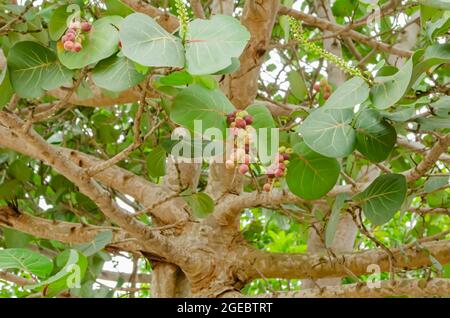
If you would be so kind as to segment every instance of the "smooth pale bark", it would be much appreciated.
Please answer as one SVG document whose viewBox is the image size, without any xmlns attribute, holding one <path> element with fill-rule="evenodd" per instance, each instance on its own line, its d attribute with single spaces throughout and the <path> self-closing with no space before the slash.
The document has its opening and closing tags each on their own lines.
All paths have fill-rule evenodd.
<svg viewBox="0 0 450 318">
<path fill-rule="evenodd" d="M 280 0 L 267 0 L 263 1 L 257 0 L 247 0 L 245 4 L 241 20 L 241 23 L 247 28 L 251 35 L 250 40 L 240 58 L 240 66 L 239 70 L 226 77 L 222 84 L 222 89 L 236 108 L 243 109 L 253 102 L 257 94 L 260 68 L 264 60 L 265 55 L 269 48 L 273 27 L 275 22 L 280 4 Z"/>
</svg>

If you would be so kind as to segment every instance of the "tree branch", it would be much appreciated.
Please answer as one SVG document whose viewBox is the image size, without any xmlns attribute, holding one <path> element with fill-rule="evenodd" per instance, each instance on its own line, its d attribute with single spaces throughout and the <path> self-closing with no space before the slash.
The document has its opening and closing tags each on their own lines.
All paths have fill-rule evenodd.
<svg viewBox="0 0 450 318">
<path fill-rule="evenodd" d="M 10 207 L 6 206 L 0 206 L 0 224 L 7 227 L 41 238 L 51 240 L 55 240 L 63 243 L 74 244 L 88 243 L 94 239 L 96 235 L 103 231 L 112 229 L 99 226 L 44 219 L 17 211 Z M 118 228 L 113 231 L 113 239 L 110 246 L 116 249 L 132 252 L 145 251 L 145 248 L 136 240 L 130 240 L 131 237 L 122 230 Z"/>
<path fill-rule="evenodd" d="M 166 238 L 158 233 L 154 232 L 145 224 L 135 219 L 133 215 L 121 209 L 113 199 L 110 193 L 104 189 L 85 173 L 83 169 L 77 165 L 56 148 L 50 145 L 39 135 L 33 130 L 25 131 L 22 128 L 24 124 L 22 120 L 13 114 L 4 111 L 0 113 L 0 122 L 11 130 L 38 155 L 45 159 L 45 161 L 57 171 L 73 182 L 81 191 L 97 204 L 100 209 L 105 215 L 131 235 L 142 240 L 143 244 L 149 249 L 160 256 L 168 256 L 176 249 L 171 249 L 171 245 Z"/>
<path fill-rule="evenodd" d="M 351 284 L 339 286 L 329 286 L 319 289 L 317 288 L 286 292 L 278 292 L 267 294 L 258 295 L 257 298 L 377 298 L 401 296 L 418 297 L 444 297 L 450 295 L 450 279 L 434 278 L 430 280 L 420 279 L 407 279 L 396 281 L 393 286 L 390 281 L 379 281 L 380 286 L 371 288 L 365 283 Z M 374 281 L 372 284 L 376 284 Z"/>
<path fill-rule="evenodd" d="M 388 257 L 384 250 L 380 249 L 374 249 L 361 252 L 341 254 L 336 255 L 336 258 L 327 257 L 326 255 L 310 254 L 270 253 L 252 248 L 248 248 L 246 251 L 241 253 L 242 262 L 241 266 L 244 270 L 246 276 L 250 278 L 268 277 L 287 278 L 319 278 L 331 276 L 346 276 L 349 270 L 356 275 L 367 274 L 368 265 L 375 264 L 379 266 L 381 271 L 388 271 L 390 266 Z M 396 267 L 409 270 L 421 268 L 432 264 L 431 255 L 440 262 L 444 264 L 450 262 L 450 240 L 422 243 L 419 248 L 416 244 L 410 244 L 400 249 L 393 249 L 391 250 L 396 260 Z"/>
<path fill-rule="evenodd" d="M 423 176 L 427 171 L 433 167 L 435 163 L 440 157 L 443 153 L 448 151 L 448 147 L 450 146 L 450 133 L 446 135 L 438 139 L 438 140 L 428 153 L 427 153 L 422 161 L 415 167 L 403 173 L 409 183 L 416 180 Z"/>
<path fill-rule="evenodd" d="M 379 42 L 360 33 L 351 29 L 351 27 L 341 25 L 332 23 L 330 21 L 316 17 L 312 15 L 299 11 L 284 6 L 280 6 L 279 14 L 286 15 L 293 17 L 300 20 L 306 24 L 325 30 L 336 32 L 340 34 L 349 36 L 356 41 L 369 46 L 377 50 L 386 52 L 397 55 L 403 57 L 410 57 L 413 52 L 393 47 L 385 43 Z"/>
</svg>

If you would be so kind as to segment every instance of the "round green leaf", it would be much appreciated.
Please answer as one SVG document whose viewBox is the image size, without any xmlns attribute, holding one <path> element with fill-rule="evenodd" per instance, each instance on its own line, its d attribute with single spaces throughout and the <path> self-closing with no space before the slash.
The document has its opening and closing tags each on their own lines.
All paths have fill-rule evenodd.
<svg viewBox="0 0 450 318">
<path fill-rule="evenodd" d="M 400 174 L 385 174 L 375 179 L 365 191 L 353 197 L 353 200 L 362 206 L 363 211 L 366 217 L 375 225 L 381 225 L 389 221 L 393 216 L 401 207 L 406 195 L 407 187 L 406 178 Z"/>
<path fill-rule="evenodd" d="M 187 68 L 188 72 L 194 75 L 213 74 L 226 68 L 233 63 L 232 58 L 238 58 L 241 54 L 250 38 L 249 32 L 234 18 L 230 16 L 220 15 L 215 15 L 209 20 L 197 19 L 189 23 L 186 38 L 186 52 Z"/>
<path fill-rule="evenodd" d="M 226 127 L 226 114 L 231 113 L 235 108 L 222 92 L 219 89 L 211 90 L 199 85 L 193 85 L 188 88 L 183 90 L 174 98 L 172 108 L 170 115 L 171 120 L 183 126 L 192 131 L 194 131 L 194 120 L 202 120 L 202 131 L 212 127 L 219 128 L 224 134 Z"/>
<path fill-rule="evenodd" d="M 357 104 L 361 104 L 368 98 L 369 94 L 369 86 L 362 78 L 358 77 L 354 77 L 347 81 L 337 88 L 337 89 L 330 97 L 326 102 L 323 107 L 338 109 L 353 109 Z"/>
<path fill-rule="evenodd" d="M 53 262 L 47 257 L 38 253 L 31 251 L 27 249 L 19 248 L 13 248 L 7 249 L 0 250 L 0 269 L 4 270 L 11 269 L 17 269 L 32 273 L 39 277 L 44 277 L 50 274 L 53 268 Z"/>
<path fill-rule="evenodd" d="M 376 77 L 374 86 L 370 89 L 370 96 L 373 103 L 377 108 L 381 109 L 385 109 L 393 105 L 402 98 L 408 89 L 412 73 L 413 65 L 413 60 L 409 59 L 405 64 L 398 72 L 393 75 L 389 76 L 384 76 Z"/>
<path fill-rule="evenodd" d="M 354 150 L 356 141 L 356 135 L 354 130 L 350 125 L 353 115 L 353 109 L 328 109 L 320 108 L 308 116 L 304 122 L 299 128 L 299 131 L 303 136 L 305 143 L 313 150 L 326 157 L 343 157 L 348 155 Z"/>
<path fill-rule="evenodd" d="M 332 189 L 336 183 L 339 176 L 340 166 L 337 159 L 325 157 L 313 151 L 307 147 L 305 143 L 301 143 L 294 146 L 294 153 L 288 167 L 286 179 L 287 184 L 292 193 L 306 200 L 314 200 L 320 198 Z"/>
<path fill-rule="evenodd" d="M 122 51 L 125 56 L 134 61 L 144 66 L 163 67 L 184 67 L 184 51 L 180 40 L 166 31 L 154 20 L 145 14 L 139 13 L 133 13 L 125 18 L 120 29 L 120 38 L 122 45 Z"/>
<path fill-rule="evenodd" d="M 100 87 L 114 92 L 118 92 L 126 90 L 139 84 L 146 76 L 136 71 L 135 64 L 125 57 L 116 55 L 100 62 L 95 68 L 92 73 L 92 78 L 95 84 Z"/>
<path fill-rule="evenodd" d="M 8 59 L 8 66 L 10 70 L 10 77 L 13 88 L 20 97 L 27 98 L 33 98 L 40 97 L 44 92 L 44 90 L 50 90 L 65 84 L 70 84 L 72 80 L 72 72 L 60 64 L 57 60 L 56 54 L 52 51 L 41 45 L 35 42 L 27 41 L 17 43 L 9 50 Z"/>
<path fill-rule="evenodd" d="M 85 38 L 82 42 L 83 47 L 80 52 L 69 52 L 64 50 L 61 43 L 58 43 L 57 52 L 61 63 L 70 69 L 78 69 L 97 62 L 109 57 L 115 53 L 118 50 L 119 36 L 118 28 L 122 22 L 122 18 L 118 16 L 108 16 L 95 21 L 92 25 L 91 31 L 85 34 Z"/>
<path fill-rule="evenodd" d="M 443 44 L 437 44 L 427 47 L 423 54 L 419 60 L 421 61 L 416 61 L 412 73 L 410 84 L 414 84 L 414 83 L 419 77 L 423 72 L 428 71 L 432 67 L 439 64 L 445 63 L 450 61 L 450 43 L 445 43 Z"/>
<path fill-rule="evenodd" d="M 383 119 L 379 112 L 373 109 L 365 109 L 360 111 L 356 119 L 355 125 L 357 142 L 356 145 L 356 149 L 364 155 L 370 160 L 374 162 L 379 162 L 385 160 L 389 155 L 395 144 L 397 136 L 395 128 Z"/>
</svg>

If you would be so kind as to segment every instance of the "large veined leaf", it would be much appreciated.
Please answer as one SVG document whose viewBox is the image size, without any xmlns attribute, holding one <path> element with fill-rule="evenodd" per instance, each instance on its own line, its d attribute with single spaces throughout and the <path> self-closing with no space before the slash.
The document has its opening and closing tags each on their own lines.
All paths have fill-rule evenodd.
<svg viewBox="0 0 450 318">
<path fill-rule="evenodd" d="M 410 82 L 411 86 L 416 81 L 423 72 L 428 71 L 432 67 L 439 64 L 445 63 L 450 61 L 450 43 L 446 43 L 442 44 L 436 44 L 429 47 L 425 50 L 419 61 L 416 62 L 413 68 L 412 74 Z"/>
<path fill-rule="evenodd" d="M 358 113 L 355 124 L 357 144 L 356 145 L 356 149 L 364 155 L 370 160 L 374 162 L 379 162 L 385 160 L 389 155 L 395 144 L 397 135 L 394 127 L 390 125 L 387 121 L 383 119 L 379 112 L 373 109 L 368 109 L 366 108 Z"/>
<path fill-rule="evenodd" d="M 250 38 L 250 34 L 240 22 L 231 16 L 219 15 L 215 15 L 209 20 L 197 19 L 189 23 L 186 38 L 186 52 L 187 68 L 188 72 L 194 75 L 213 74 L 226 68 L 232 64 L 232 58 L 238 58 L 241 54 Z"/>
<path fill-rule="evenodd" d="M 144 66 L 163 67 L 183 67 L 185 62 L 184 57 L 184 50 L 180 40 L 166 31 L 154 20 L 145 14 L 139 13 L 133 13 L 125 18 L 121 26 L 120 33 L 120 38 L 122 45 L 122 51 L 125 56 L 134 61 Z"/>
<path fill-rule="evenodd" d="M 45 277 L 50 274 L 53 268 L 53 262 L 47 257 L 38 253 L 22 248 L 13 248 L 7 249 L 0 250 L 0 269 L 4 270 L 11 269 L 17 269 L 32 273 L 39 277 Z"/>
<path fill-rule="evenodd" d="M 194 121 L 196 120 L 201 121 L 202 127 L 202 131 L 212 127 L 220 129 L 224 134 L 226 127 L 226 114 L 230 113 L 234 111 L 234 107 L 224 94 L 219 89 L 211 90 L 199 85 L 193 85 L 188 88 L 183 90 L 174 98 L 172 108 L 170 115 L 171 120 L 183 126 L 193 132 L 194 130 Z"/>
<path fill-rule="evenodd" d="M 353 115 L 353 109 L 328 109 L 320 108 L 307 117 L 303 124 L 300 126 L 299 131 L 303 136 L 305 143 L 313 150 L 326 157 L 343 157 L 348 155 L 354 150 L 356 141 L 356 135 L 354 130 L 350 125 Z"/>
<path fill-rule="evenodd" d="M 17 43 L 9 50 L 8 57 L 8 65 L 10 72 L 11 83 L 15 91 L 20 97 L 27 98 L 33 98 L 40 97 L 44 92 L 44 90 L 50 90 L 71 82 L 72 78 L 72 72 L 58 62 L 57 58 L 55 53 L 47 48 L 35 42 L 27 41 Z"/>
<path fill-rule="evenodd" d="M 105 246 L 111 242 L 113 238 L 113 234 L 111 230 L 106 230 L 108 231 L 103 231 L 97 234 L 95 237 L 91 242 L 74 246 L 74 248 L 86 256 L 90 256 L 102 250 Z"/>
<path fill-rule="evenodd" d="M 352 198 L 353 200 L 362 206 L 363 211 L 366 217 L 375 225 L 381 225 L 389 221 L 393 216 L 401 207 L 406 195 L 407 187 L 406 178 L 400 174 L 385 174 L 377 178 L 370 184 L 368 188 L 361 193 Z"/>
<path fill-rule="evenodd" d="M 329 108 L 342 109 L 353 109 L 357 104 L 361 104 L 368 98 L 369 94 L 369 86 L 362 78 L 358 77 L 354 77 L 337 88 L 337 89 L 329 98 L 326 102 L 323 107 Z"/>
<path fill-rule="evenodd" d="M 133 62 L 123 56 L 113 56 L 100 62 L 95 68 L 92 73 L 92 78 L 96 85 L 109 91 L 118 92 L 126 90 L 139 84 L 146 76 L 137 71 Z"/>
<path fill-rule="evenodd" d="M 55 261 L 58 263 L 62 260 L 64 265 L 61 270 L 49 278 L 36 284 L 26 286 L 27 289 L 41 291 L 45 290 L 45 296 L 52 297 L 64 290 L 70 288 L 75 288 L 78 283 L 80 283 L 86 271 L 87 265 L 88 265 L 86 257 L 75 250 L 70 250 L 60 253 Z"/>
<path fill-rule="evenodd" d="M 341 209 L 344 207 L 345 202 L 348 198 L 348 193 L 341 193 L 337 195 L 335 200 L 333 204 L 331 214 L 326 225 L 325 234 L 325 244 L 327 248 L 331 247 L 334 241 L 334 239 L 339 222 Z"/>
<path fill-rule="evenodd" d="M 294 146 L 294 153 L 291 158 L 287 172 L 286 181 L 291 192 L 300 197 L 307 200 L 314 200 L 320 198 L 332 189 L 336 183 L 339 176 L 340 168 L 338 161 L 334 158 L 325 157 L 313 151 L 307 147 L 305 143 L 301 143 Z"/>
<path fill-rule="evenodd" d="M 70 69 L 77 69 L 82 68 L 88 65 L 93 64 L 111 56 L 118 50 L 119 36 L 118 27 L 121 25 L 123 18 L 119 16 L 108 16 L 95 21 L 92 25 L 91 31 L 85 34 L 85 38 L 82 42 L 83 47 L 81 51 L 77 52 L 73 52 L 65 51 L 61 42 L 58 42 L 57 51 L 61 63 Z"/>
<path fill-rule="evenodd" d="M 398 72 L 390 76 L 384 76 L 376 77 L 374 86 L 370 89 L 370 96 L 374 106 L 380 109 L 385 109 L 390 107 L 400 100 L 406 92 L 409 86 L 410 81 L 412 73 L 413 65 L 413 60 L 409 59 L 402 67 Z"/>
</svg>

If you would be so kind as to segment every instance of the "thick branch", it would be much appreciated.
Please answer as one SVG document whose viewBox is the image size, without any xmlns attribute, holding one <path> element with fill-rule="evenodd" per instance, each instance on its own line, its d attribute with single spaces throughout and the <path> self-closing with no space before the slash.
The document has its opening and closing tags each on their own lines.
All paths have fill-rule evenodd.
<svg viewBox="0 0 450 318">
<path fill-rule="evenodd" d="M 142 240 L 146 247 L 161 256 L 165 256 L 172 252 L 170 245 L 166 238 L 158 233 L 153 232 L 147 225 L 135 219 L 133 215 L 121 209 L 113 199 L 108 191 L 104 189 L 93 179 L 87 176 L 82 168 L 75 164 L 56 148 L 50 145 L 39 135 L 33 130 L 25 131 L 22 128 L 24 124 L 17 116 L 3 111 L 0 114 L 0 121 L 11 129 L 16 134 L 32 149 L 57 171 L 73 182 L 81 191 L 97 204 L 101 211 L 114 222 L 133 236 Z"/>
<path fill-rule="evenodd" d="M 112 229 L 98 226 L 67 222 L 44 219 L 16 211 L 12 208 L 7 206 L 0 206 L 0 225 L 8 227 L 43 239 L 54 240 L 64 243 L 71 244 L 75 244 L 86 243 L 92 241 L 96 235 L 103 231 Z M 110 245 L 112 248 L 133 252 L 135 252 L 146 249 L 136 240 L 134 240 L 122 230 L 118 228 L 117 230 L 113 230 L 113 239 Z"/>
<path fill-rule="evenodd" d="M 280 1 L 276 0 L 256 1 L 258 0 L 248 0 L 245 4 L 241 22 L 249 31 L 251 35 L 249 43 L 240 58 L 240 66 L 239 70 L 225 78 L 222 88 L 234 105 L 238 108 L 242 109 L 251 104 L 257 95 L 260 67 L 264 60 L 264 57 L 269 47 L 273 27 L 276 19 Z"/>
<path fill-rule="evenodd" d="M 325 255 L 307 254 L 271 253 L 253 249 L 248 249 L 242 256 L 243 261 L 240 268 L 245 268 L 246 275 L 250 278 L 265 277 L 290 278 L 319 278 L 331 276 L 347 276 L 349 270 L 356 275 L 367 274 L 368 265 L 375 264 L 379 266 L 381 271 L 385 271 L 389 270 L 390 264 L 388 256 L 384 250 L 380 249 L 367 250 L 362 252 L 342 254 L 333 259 Z M 421 268 L 432 264 L 430 254 L 443 264 L 450 262 L 450 240 L 434 242 L 423 243 L 420 248 L 413 244 L 409 245 L 402 249 L 391 249 L 396 261 L 396 267 L 409 270 Z"/>
<path fill-rule="evenodd" d="M 393 286 L 390 281 L 381 281 L 379 287 L 371 287 L 377 284 L 372 282 L 373 285 L 361 284 L 351 284 L 339 286 L 330 286 L 319 289 L 318 288 L 287 292 L 278 292 L 256 296 L 259 298 L 378 298 L 399 296 L 422 297 L 444 297 L 450 295 L 450 279 L 443 279 L 435 278 L 430 280 L 420 279 L 411 279 L 396 281 Z"/>
<path fill-rule="evenodd" d="M 157 202 L 161 202 L 171 195 L 171 190 L 152 183 L 126 170 L 115 166 L 113 166 L 95 175 L 95 179 L 99 181 L 103 184 L 120 192 L 130 195 L 145 206 L 149 206 Z M 34 150 L 21 140 L 18 135 L 5 128 L 0 125 L 0 146 L 5 147 L 33 158 L 46 162 L 46 158 L 38 152 Z M 71 160 L 77 165 L 82 168 L 87 168 L 102 163 L 103 161 L 91 156 L 78 151 L 67 148 L 52 146 L 59 152 Z"/>
</svg>

